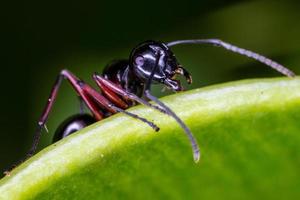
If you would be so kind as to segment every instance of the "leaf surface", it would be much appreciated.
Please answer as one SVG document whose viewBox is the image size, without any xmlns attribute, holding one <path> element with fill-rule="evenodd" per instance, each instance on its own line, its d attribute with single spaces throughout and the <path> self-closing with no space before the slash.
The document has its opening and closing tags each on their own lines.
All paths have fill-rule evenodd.
<svg viewBox="0 0 300 200">
<path fill-rule="evenodd" d="M 300 78 L 276 78 L 272 79 L 254 79 L 222 84 L 180 93 L 162 98 L 164 102 L 178 114 L 188 125 L 197 139 L 202 152 L 200 163 L 194 164 L 190 145 L 182 130 L 173 119 L 145 106 L 137 106 L 128 110 L 155 122 L 161 129 L 157 133 L 143 123 L 122 114 L 118 114 L 96 123 L 46 148 L 14 170 L 11 174 L 0 181 L 0 199 L 167 199 L 256 199 L 300 198 Z"/>
</svg>

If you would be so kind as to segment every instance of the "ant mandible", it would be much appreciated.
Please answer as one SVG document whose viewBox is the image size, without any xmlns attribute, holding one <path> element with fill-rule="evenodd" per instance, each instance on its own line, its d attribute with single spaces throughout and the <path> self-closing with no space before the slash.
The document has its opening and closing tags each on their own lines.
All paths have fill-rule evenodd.
<svg viewBox="0 0 300 200">
<path fill-rule="evenodd" d="M 199 39 L 194 40 L 180 40 L 167 43 L 152 41 L 147 41 L 140 44 L 132 50 L 128 60 L 119 60 L 109 65 L 103 70 L 102 75 L 94 73 L 93 79 L 102 91 L 99 92 L 67 70 L 62 70 L 59 75 L 53 87 L 44 110 L 39 120 L 32 147 L 26 156 L 25 160 L 32 156 L 35 152 L 40 139 L 43 127 L 44 127 L 51 109 L 57 96 L 58 91 L 63 79 L 67 79 L 75 90 L 80 98 L 85 104 L 90 111 L 92 115 L 86 114 L 80 114 L 73 116 L 65 121 L 56 132 L 54 137 L 54 141 L 59 140 L 88 125 L 118 112 L 121 112 L 146 123 L 156 131 L 160 130 L 155 124 L 141 117 L 127 111 L 126 109 L 138 103 L 148 106 L 174 118 L 184 131 L 191 143 L 193 152 L 194 161 L 198 162 L 200 158 L 200 150 L 196 140 L 190 130 L 180 118 L 167 106 L 151 94 L 151 84 L 163 84 L 168 88 L 176 92 L 183 90 L 180 81 L 176 79 L 176 75 L 183 75 L 190 85 L 192 82 L 192 78 L 188 71 L 180 65 L 170 47 L 181 44 L 207 44 L 222 47 L 228 50 L 251 58 L 271 67 L 281 73 L 289 77 L 296 76 L 292 71 L 266 57 L 256 53 L 230 44 L 217 39 Z M 153 101 L 156 105 L 146 101 L 143 97 Z"/>
</svg>

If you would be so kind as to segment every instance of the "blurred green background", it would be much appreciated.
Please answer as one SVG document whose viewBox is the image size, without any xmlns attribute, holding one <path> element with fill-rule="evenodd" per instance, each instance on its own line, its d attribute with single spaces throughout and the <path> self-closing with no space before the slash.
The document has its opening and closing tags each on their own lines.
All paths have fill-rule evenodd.
<svg viewBox="0 0 300 200">
<path fill-rule="evenodd" d="M 131 50 L 136 44 L 149 39 L 168 41 L 180 39 L 207 38 L 219 38 L 239 46 L 253 50 L 270 57 L 294 70 L 296 73 L 300 73 L 300 27 L 299 23 L 300 15 L 300 2 L 288 0 L 274 1 L 233 1 L 202 0 L 194 1 L 189 0 L 164 2 L 158 0 L 146 1 L 86 1 L 58 2 L 32 1 L 16 2 L 2 7 L 2 53 L 1 82 L 2 87 L 1 140 L 0 169 L 1 171 L 17 160 L 23 157 L 30 146 L 38 117 L 41 113 L 55 78 L 61 69 L 67 68 L 91 84 L 91 74 L 96 71 L 101 72 L 102 68 L 110 61 L 117 58 L 127 58 Z M 193 88 L 222 82 L 248 78 L 282 76 L 268 67 L 249 59 L 218 48 L 205 46 L 186 45 L 172 48 L 178 59 L 193 75 L 194 83 L 188 88 Z M 62 88 L 48 123 L 49 133 L 44 132 L 40 148 L 44 147 L 50 143 L 54 132 L 59 123 L 67 117 L 79 111 L 79 103 L 74 92 L 66 82 Z M 167 94 L 160 92 L 161 87 L 155 87 L 155 94 L 158 96 Z"/>
</svg>

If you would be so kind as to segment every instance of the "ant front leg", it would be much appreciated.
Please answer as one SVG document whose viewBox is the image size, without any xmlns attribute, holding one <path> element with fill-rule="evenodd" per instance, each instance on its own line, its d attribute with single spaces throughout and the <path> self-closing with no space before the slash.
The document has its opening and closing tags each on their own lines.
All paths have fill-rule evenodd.
<svg viewBox="0 0 300 200">
<path fill-rule="evenodd" d="M 193 157 L 195 162 L 198 162 L 200 159 L 200 149 L 198 144 L 195 138 L 190 130 L 184 122 L 167 106 L 157 98 L 151 94 L 151 85 L 154 74 L 157 69 L 161 54 L 159 51 L 156 57 L 156 61 L 155 66 L 152 67 L 151 73 L 149 78 L 147 82 L 146 82 L 144 94 L 147 98 L 156 103 L 161 107 L 164 108 L 167 114 L 175 119 L 175 120 L 181 127 L 185 132 L 191 144 L 193 152 Z"/>
</svg>

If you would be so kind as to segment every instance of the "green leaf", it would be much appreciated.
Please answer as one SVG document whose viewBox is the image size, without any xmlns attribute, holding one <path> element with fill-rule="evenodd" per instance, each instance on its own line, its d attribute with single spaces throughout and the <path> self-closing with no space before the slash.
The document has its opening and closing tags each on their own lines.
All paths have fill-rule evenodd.
<svg viewBox="0 0 300 200">
<path fill-rule="evenodd" d="M 14 170 L 11 174 L 0 181 L 0 199 L 159 199 L 253 199 L 257 198 L 278 199 L 300 198 L 300 78 L 277 78 L 273 79 L 261 79 L 233 82 L 180 93 L 162 98 L 189 126 L 199 142 L 203 154 L 198 164 L 194 163 L 190 145 L 182 130 L 173 119 L 154 110 L 140 105 L 128 110 L 153 121 L 162 129 L 157 133 L 143 123 L 120 114 L 108 118 L 92 125 L 65 139 L 46 148 Z"/>
</svg>

